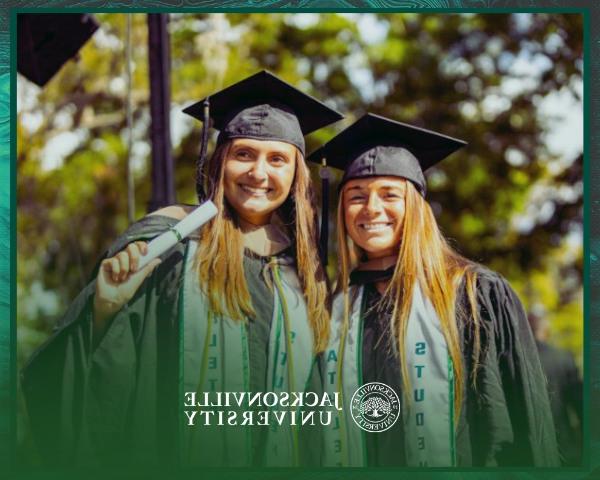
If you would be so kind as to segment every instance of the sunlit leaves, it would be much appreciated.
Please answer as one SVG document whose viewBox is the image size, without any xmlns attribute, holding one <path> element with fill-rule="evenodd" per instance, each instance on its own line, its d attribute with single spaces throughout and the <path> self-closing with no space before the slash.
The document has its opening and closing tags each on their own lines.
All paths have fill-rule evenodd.
<svg viewBox="0 0 600 480">
<path fill-rule="evenodd" d="M 529 307 L 538 301 L 546 307 L 556 342 L 577 352 L 581 345 L 582 213 L 582 157 L 564 158 L 549 149 L 547 136 L 553 123 L 540 110 L 550 94 L 563 91 L 580 104 L 583 41 L 581 15 L 539 14 L 430 14 L 407 13 L 354 15 L 324 14 L 173 14 L 169 21 L 171 60 L 172 125 L 177 201 L 194 203 L 194 163 L 199 151 L 200 122 L 185 117 L 179 109 L 264 67 L 347 114 L 347 119 L 308 137 L 309 152 L 367 110 L 467 140 L 470 144 L 431 171 L 428 198 L 445 233 L 462 253 L 506 275 Z M 28 95 L 30 106 L 21 112 L 17 126 L 18 168 L 18 271 L 19 299 L 25 298 L 37 283 L 41 299 L 56 295 L 62 312 L 89 275 L 99 254 L 127 226 L 125 168 L 127 156 L 125 106 L 128 99 L 132 103 L 137 216 L 143 216 L 150 195 L 149 106 L 146 15 L 132 14 L 132 90 L 126 89 L 126 16 L 117 14 L 98 14 L 102 30 L 82 49 L 79 62 L 70 62 L 40 93 Z M 58 315 L 40 307 L 35 315 L 20 310 L 18 322 L 32 333 L 29 344 L 33 348 Z M 332 275 L 337 261 L 332 239 L 330 261 Z M 62 147 L 51 151 L 56 138 L 63 138 Z M 331 210 L 337 205 L 332 185 Z M 67 139 L 72 147 L 62 152 Z"/>
</svg>

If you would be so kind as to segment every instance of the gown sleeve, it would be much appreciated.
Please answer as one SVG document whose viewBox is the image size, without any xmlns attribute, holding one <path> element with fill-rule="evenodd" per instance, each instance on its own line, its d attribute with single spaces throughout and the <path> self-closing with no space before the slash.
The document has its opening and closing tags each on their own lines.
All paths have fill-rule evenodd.
<svg viewBox="0 0 600 480">
<path fill-rule="evenodd" d="M 478 275 L 477 296 L 482 332 L 483 355 L 477 374 L 475 397 L 477 398 L 476 415 L 470 423 L 474 464 L 489 466 L 534 466 L 548 467 L 560 465 L 553 422 L 547 390 L 546 379 L 543 373 L 532 333 L 521 302 L 506 280 L 493 272 L 486 271 Z"/>
<path fill-rule="evenodd" d="M 21 372 L 21 386 L 32 437 L 43 462 L 52 465 L 61 465 L 81 460 L 106 445 L 106 441 L 125 423 L 135 386 L 136 359 L 139 355 L 139 339 L 144 336 L 143 319 L 149 306 L 146 294 L 149 290 L 157 293 L 162 288 L 157 280 L 158 272 L 154 272 L 145 281 L 131 301 L 113 318 L 102 338 L 92 344 L 93 301 L 96 284 L 95 277 L 77 296 L 57 325 L 52 335 L 30 358 Z M 165 217 L 149 216 L 132 225 L 109 249 L 103 257 L 112 256 L 134 240 L 153 238 L 174 223 Z"/>
</svg>

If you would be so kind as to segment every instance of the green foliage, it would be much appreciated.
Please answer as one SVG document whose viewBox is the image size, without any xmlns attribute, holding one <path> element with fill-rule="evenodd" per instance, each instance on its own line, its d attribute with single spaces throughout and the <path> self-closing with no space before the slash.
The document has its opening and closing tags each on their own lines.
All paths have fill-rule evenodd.
<svg viewBox="0 0 600 480">
<path fill-rule="evenodd" d="M 527 306 L 542 304 L 552 325 L 553 342 L 582 357 L 582 262 L 581 239 L 582 211 L 582 156 L 567 162 L 548 148 L 546 137 L 550 122 L 537 111 L 546 95 L 569 91 L 576 102 L 582 102 L 576 86 L 582 77 L 582 21 L 580 15 L 422 14 L 312 15 L 280 14 L 175 14 L 170 19 L 173 121 L 175 174 L 177 201 L 194 203 L 194 164 L 199 148 L 199 123 L 177 112 L 181 108 L 264 67 L 349 115 L 345 121 L 308 137 L 309 152 L 367 110 L 468 140 L 469 145 L 429 172 L 429 198 L 443 231 L 460 252 L 506 275 Z M 128 156 L 125 108 L 128 93 L 133 106 L 136 216 L 144 216 L 151 191 L 149 134 L 150 122 L 146 16 L 132 14 L 133 75 L 131 92 L 127 92 L 125 72 L 126 16 L 117 14 L 99 14 L 102 29 L 82 50 L 79 63 L 70 62 L 41 92 L 23 79 L 19 85 L 18 154 L 18 314 L 21 361 L 46 337 L 52 325 L 88 279 L 100 254 L 127 225 L 126 161 Z M 59 151 L 67 141 L 74 145 L 51 166 L 53 139 L 60 139 Z M 517 62 L 538 66 L 539 75 L 514 71 Z M 333 226 L 329 274 L 335 274 L 335 234 Z M 508 82 L 522 86 L 507 94 Z M 311 168 L 316 183 L 318 168 Z M 360 27 L 367 19 L 372 27 Z M 331 212 L 337 201 L 331 197 Z"/>
</svg>

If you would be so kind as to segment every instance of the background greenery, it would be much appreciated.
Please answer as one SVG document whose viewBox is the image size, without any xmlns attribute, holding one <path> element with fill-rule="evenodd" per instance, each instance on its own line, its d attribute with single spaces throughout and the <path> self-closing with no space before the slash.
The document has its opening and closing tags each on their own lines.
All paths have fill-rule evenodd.
<svg viewBox="0 0 600 480">
<path fill-rule="evenodd" d="M 551 325 L 551 343 L 571 350 L 581 366 L 583 333 L 582 152 L 550 149 L 556 125 L 568 121 L 568 111 L 552 119 L 545 108 L 550 97 L 572 98 L 571 108 L 581 108 L 582 56 L 582 17 L 574 14 L 359 14 L 227 14 L 171 14 L 172 98 L 172 132 L 178 202 L 194 203 L 194 162 L 199 149 L 199 123 L 179 112 L 183 107 L 264 67 L 349 115 L 345 121 L 310 137 L 307 150 L 311 151 L 367 110 L 468 140 L 469 146 L 429 173 L 429 197 L 444 231 L 461 253 L 506 275 L 527 307 L 546 317 Z M 150 193 L 149 100 L 146 16 L 132 14 L 133 88 L 128 92 L 125 74 L 126 15 L 98 14 L 101 29 L 82 50 L 79 62 L 70 62 L 42 91 L 20 77 L 18 86 L 17 231 L 18 365 L 45 339 L 68 304 L 86 282 L 100 254 L 128 224 L 126 179 L 127 139 L 125 104 L 128 93 L 134 105 L 134 147 L 129 157 L 135 168 L 136 217 L 144 216 Z M 335 273 L 335 248 L 330 248 L 330 275 Z"/>
</svg>

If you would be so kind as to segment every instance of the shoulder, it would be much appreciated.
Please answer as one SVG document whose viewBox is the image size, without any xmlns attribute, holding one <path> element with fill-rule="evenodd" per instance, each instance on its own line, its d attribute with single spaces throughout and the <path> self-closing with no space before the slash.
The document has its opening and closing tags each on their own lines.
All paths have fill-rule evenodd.
<svg viewBox="0 0 600 480">
<path fill-rule="evenodd" d="M 167 217 L 178 220 L 181 220 L 187 216 L 194 208 L 194 206 L 185 204 L 175 204 L 160 209 L 150 213 L 146 217 L 159 216 Z"/>
<path fill-rule="evenodd" d="M 494 285 L 499 284 L 508 283 L 505 277 L 496 271 L 492 270 L 485 266 L 480 264 L 474 264 L 470 270 L 476 275 L 478 284 L 490 285 Z"/>
<path fill-rule="evenodd" d="M 130 225 L 124 233 L 116 239 L 105 253 L 104 257 L 110 257 L 124 248 L 130 243 L 140 240 L 148 241 L 156 237 L 173 226 L 193 209 L 193 206 L 183 205 L 173 205 L 158 210 L 147 215 Z"/>
<path fill-rule="evenodd" d="M 132 241 L 152 238 L 162 233 L 173 226 L 185 217 L 188 213 L 192 211 L 194 207 L 182 204 L 178 204 L 165 207 L 150 213 L 145 216 L 131 225 L 123 235 L 128 242 Z"/>
<path fill-rule="evenodd" d="M 486 324 L 493 327 L 496 337 L 503 345 L 513 342 L 515 336 L 519 336 L 523 342 L 526 337 L 533 344 L 533 339 L 526 312 L 520 299 L 506 278 L 500 274 L 484 267 L 477 267 L 476 295 L 480 318 Z"/>
<path fill-rule="evenodd" d="M 475 264 L 470 271 L 475 276 L 475 285 L 477 296 L 479 300 L 501 300 L 506 297 L 518 301 L 518 296 L 506 278 L 499 273 L 479 264 Z M 465 282 L 463 278 L 463 291 Z"/>
<path fill-rule="evenodd" d="M 504 323 L 527 324 L 527 317 L 521 301 L 507 279 L 501 274 L 476 263 L 469 272 L 475 277 L 474 292 L 479 315 L 482 320 L 493 323 L 497 327 Z M 463 278 L 457 300 L 465 313 L 471 310 L 466 280 Z"/>
</svg>

